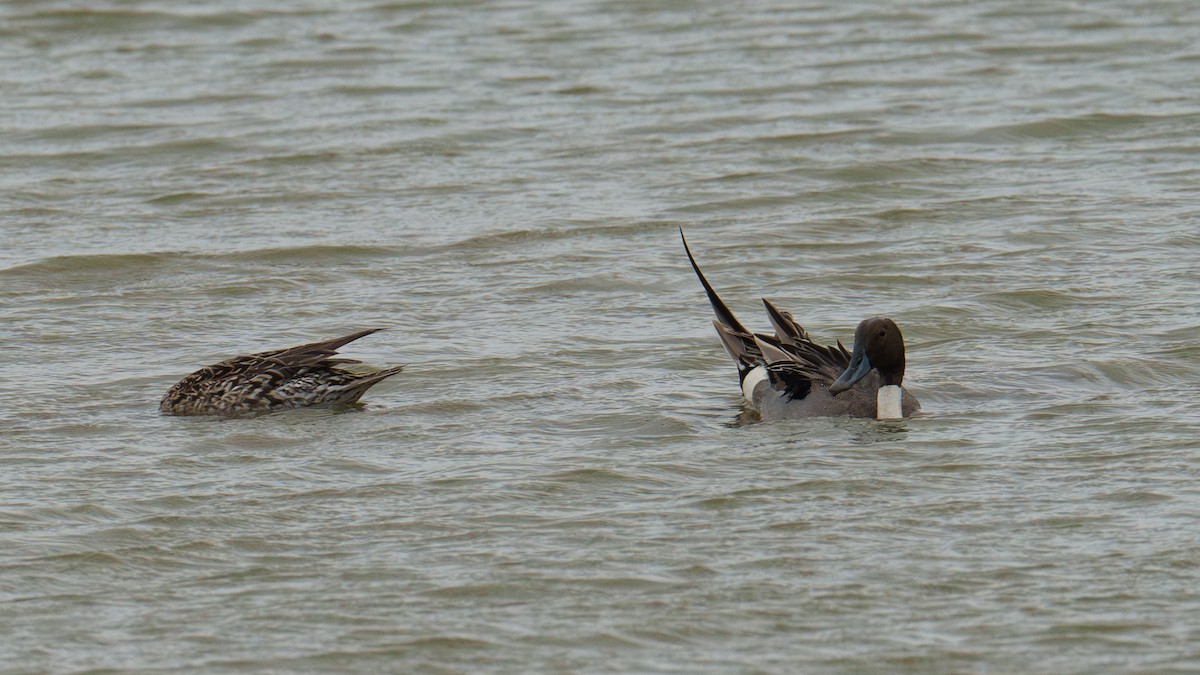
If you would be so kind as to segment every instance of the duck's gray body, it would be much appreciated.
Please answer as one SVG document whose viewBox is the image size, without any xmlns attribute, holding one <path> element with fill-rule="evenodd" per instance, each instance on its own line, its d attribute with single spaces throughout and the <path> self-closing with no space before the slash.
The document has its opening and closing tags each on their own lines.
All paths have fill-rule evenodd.
<svg viewBox="0 0 1200 675">
<path fill-rule="evenodd" d="M 746 399 L 747 404 L 766 420 L 837 416 L 878 418 L 878 394 L 884 384 L 878 371 L 873 370 L 848 389 L 835 396 L 829 392 L 829 384 L 817 382 L 803 398 L 793 399 L 784 391 L 778 391 L 772 385 L 768 375 L 759 379 L 753 369 L 743 382 L 755 380 Z M 908 417 L 920 410 L 920 402 L 901 386 L 901 409 L 903 417 Z"/>
<path fill-rule="evenodd" d="M 839 343 L 829 346 L 817 345 L 787 311 L 778 310 L 769 300 L 762 299 L 774 329 L 773 335 L 751 333 L 739 322 L 705 278 L 684 239 L 684 246 L 692 266 L 704 287 L 717 318 L 713 323 L 726 350 L 737 366 L 746 404 L 766 420 L 830 416 L 884 418 L 909 417 L 920 409 L 919 401 L 902 386 L 905 359 L 903 341 L 898 327 L 890 319 L 878 317 L 865 320 L 857 327 L 853 353 Z"/>
</svg>

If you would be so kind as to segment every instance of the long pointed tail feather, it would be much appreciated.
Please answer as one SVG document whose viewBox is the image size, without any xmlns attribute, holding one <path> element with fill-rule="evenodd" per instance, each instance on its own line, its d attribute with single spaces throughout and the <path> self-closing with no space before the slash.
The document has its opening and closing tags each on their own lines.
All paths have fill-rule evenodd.
<svg viewBox="0 0 1200 675">
<path fill-rule="evenodd" d="M 749 372 L 758 366 L 766 364 L 763 355 L 754 337 L 736 318 L 730 309 L 719 297 L 700 269 L 680 228 L 680 232 L 684 247 L 692 267 L 704 288 L 717 319 L 713 323 L 725 349 L 738 368 L 740 380 L 744 380 Z"/>
<path fill-rule="evenodd" d="M 725 326 L 741 333 L 749 334 L 748 330 L 740 323 L 726 304 L 722 301 L 701 271 L 688 245 L 681 227 L 680 229 L 681 238 L 687 255 L 692 267 L 704 288 L 716 315 Z"/>
<path fill-rule="evenodd" d="M 330 355 L 334 354 L 339 349 L 349 343 L 384 329 L 380 328 L 374 328 L 360 331 L 347 335 L 322 341 L 312 343 L 293 348 L 286 351 L 299 351 L 326 352 Z"/>
<path fill-rule="evenodd" d="M 326 360 L 337 353 L 338 349 L 349 343 L 383 329 L 375 328 L 356 332 L 348 335 L 289 348 L 260 353 L 253 356 L 268 358 L 282 365 L 295 367 L 312 365 Z M 349 359 L 332 359 L 329 363 L 352 363 L 357 362 Z"/>
</svg>

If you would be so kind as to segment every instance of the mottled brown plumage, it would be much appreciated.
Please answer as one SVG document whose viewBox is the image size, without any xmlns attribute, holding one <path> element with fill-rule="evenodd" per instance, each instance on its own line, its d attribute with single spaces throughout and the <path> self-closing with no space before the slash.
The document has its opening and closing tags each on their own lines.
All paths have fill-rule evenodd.
<svg viewBox="0 0 1200 675">
<path fill-rule="evenodd" d="M 354 359 L 332 358 L 340 347 L 381 329 L 369 329 L 334 339 L 237 357 L 203 368 L 187 376 L 168 391 L 160 403 L 160 412 L 175 415 L 213 415 L 242 416 L 329 403 L 354 403 L 373 385 L 401 371 L 403 365 L 369 373 L 356 373 L 337 367 L 338 364 L 359 363 Z"/>
</svg>

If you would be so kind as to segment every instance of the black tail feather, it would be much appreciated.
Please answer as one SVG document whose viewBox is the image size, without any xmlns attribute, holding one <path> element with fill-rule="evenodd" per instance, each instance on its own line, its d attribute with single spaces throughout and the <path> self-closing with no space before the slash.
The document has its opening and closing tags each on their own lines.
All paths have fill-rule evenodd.
<svg viewBox="0 0 1200 675">
<path fill-rule="evenodd" d="M 705 290 L 715 313 L 722 324 L 735 331 L 746 335 L 750 333 L 737 319 L 727 305 L 722 301 L 701 271 L 688 245 L 681 227 L 680 230 L 681 238 L 691 265 Z"/>
</svg>

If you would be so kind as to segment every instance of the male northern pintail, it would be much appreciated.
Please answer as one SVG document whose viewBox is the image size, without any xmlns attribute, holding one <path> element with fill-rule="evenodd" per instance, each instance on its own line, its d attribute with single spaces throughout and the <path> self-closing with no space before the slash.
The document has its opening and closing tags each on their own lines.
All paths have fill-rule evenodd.
<svg viewBox="0 0 1200 675">
<path fill-rule="evenodd" d="M 329 403 L 349 404 L 357 401 L 370 387 L 402 370 L 403 365 L 368 373 L 356 373 L 336 367 L 337 364 L 360 363 L 354 359 L 332 358 L 340 347 L 379 330 L 369 329 L 334 339 L 237 357 L 203 368 L 189 375 L 172 387 L 160 402 L 160 412 L 176 415 L 251 415 Z"/>
<path fill-rule="evenodd" d="M 835 346 L 822 346 L 814 342 L 788 312 L 779 310 L 767 298 L 762 300 L 774 329 L 775 335 L 753 334 L 743 326 L 716 293 L 699 268 L 684 237 L 683 243 L 690 262 L 706 292 L 717 318 L 713 323 L 725 348 L 738 367 L 744 399 L 764 420 L 825 416 L 875 417 L 881 419 L 896 419 L 914 414 L 920 407 L 919 401 L 901 386 L 905 369 L 905 349 L 900 329 L 890 318 L 878 317 L 864 320 L 856 328 L 853 352 L 848 352 L 839 341 Z"/>
</svg>

